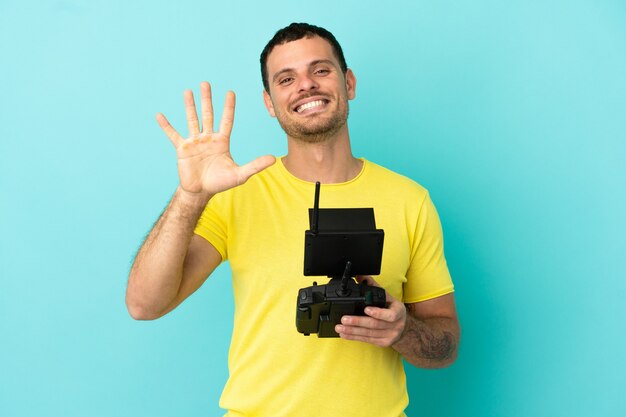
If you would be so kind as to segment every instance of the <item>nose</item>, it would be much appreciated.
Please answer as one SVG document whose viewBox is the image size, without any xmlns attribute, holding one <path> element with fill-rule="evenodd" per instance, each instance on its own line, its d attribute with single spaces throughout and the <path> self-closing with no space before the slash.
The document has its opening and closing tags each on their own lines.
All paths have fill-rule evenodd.
<svg viewBox="0 0 626 417">
<path fill-rule="evenodd" d="M 301 75 L 298 79 L 298 92 L 304 92 L 317 89 L 318 85 L 315 79 L 311 77 L 307 74 L 308 75 Z"/>
</svg>

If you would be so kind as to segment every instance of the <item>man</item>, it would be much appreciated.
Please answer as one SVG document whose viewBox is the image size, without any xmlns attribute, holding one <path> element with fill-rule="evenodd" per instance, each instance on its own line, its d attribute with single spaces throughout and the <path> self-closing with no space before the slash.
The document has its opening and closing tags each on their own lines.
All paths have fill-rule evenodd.
<svg viewBox="0 0 626 417">
<path fill-rule="evenodd" d="M 219 404 L 232 416 L 401 416 L 408 402 L 402 358 L 416 366 L 428 368 L 447 366 L 455 360 L 460 333 L 453 295 L 453 287 L 444 258 L 440 222 L 426 190 L 412 181 L 352 154 L 347 123 L 348 103 L 356 94 L 356 76 L 347 68 L 341 48 L 331 33 L 313 25 L 293 24 L 277 32 L 261 54 L 264 102 L 270 115 L 277 118 L 287 135 L 288 153 L 277 161 L 273 156 L 263 156 L 241 167 L 235 164 L 228 150 L 235 105 L 234 93 L 228 92 L 218 132 L 214 132 L 210 84 L 201 83 L 201 130 L 191 91 L 185 91 L 185 104 L 190 137 L 184 140 L 160 113 L 157 120 L 177 150 L 180 183 L 177 191 L 138 253 L 129 278 L 127 297 L 128 310 L 135 319 L 155 319 L 169 312 L 196 290 L 223 260 L 230 260 L 235 300 L 235 318 L 229 358 L 230 377 Z M 388 295 L 387 308 L 366 308 L 366 316 L 345 316 L 336 328 L 341 338 L 321 339 L 298 334 L 294 324 L 297 289 L 310 285 L 312 280 L 302 275 L 304 230 L 308 229 L 308 209 L 311 205 L 315 180 L 322 183 L 321 207 L 374 207 L 378 227 L 386 231 L 381 274 L 374 280 L 370 277 L 358 277 L 385 288 Z"/>
</svg>

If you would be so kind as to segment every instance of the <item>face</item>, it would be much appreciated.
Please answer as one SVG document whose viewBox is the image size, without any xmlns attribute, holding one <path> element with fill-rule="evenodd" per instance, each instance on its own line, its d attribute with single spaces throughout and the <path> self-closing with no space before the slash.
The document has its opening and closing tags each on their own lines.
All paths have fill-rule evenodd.
<svg viewBox="0 0 626 417">
<path fill-rule="evenodd" d="M 267 58 L 267 67 L 269 87 L 269 94 L 264 90 L 264 101 L 271 116 L 276 117 L 289 137 L 311 143 L 323 142 L 345 127 L 348 115 L 348 100 L 354 99 L 356 81 L 350 69 L 344 75 L 329 43 L 321 37 L 312 37 L 290 42 L 275 47 Z"/>
</svg>

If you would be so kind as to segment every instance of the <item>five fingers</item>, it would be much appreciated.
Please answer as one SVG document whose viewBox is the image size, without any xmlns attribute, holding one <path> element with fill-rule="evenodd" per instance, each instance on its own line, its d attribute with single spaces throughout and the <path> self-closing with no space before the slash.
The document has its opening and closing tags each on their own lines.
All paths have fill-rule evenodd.
<svg viewBox="0 0 626 417">
<path fill-rule="evenodd" d="M 213 133 L 214 115 L 213 111 L 211 87 L 208 82 L 202 82 L 200 86 L 201 92 L 201 109 L 202 131 L 198 117 L 193 92 L 189 90 L 184 91 L 184 99 L 186 116 L 190 137 L 198 136 L 201 132 L 207 134 Z M 230 90 L 226 95 L 223 114 L 220 123 L 219 133 L 227 137 L 231 134 L 234 121 L 235 99 L 235 94 Z M 184 140 L 180 135 L 170 124 L 162 113 L 158 113 L 156 118 L 158 123 L 175 147 L 178 147 Z"/>
</svg>

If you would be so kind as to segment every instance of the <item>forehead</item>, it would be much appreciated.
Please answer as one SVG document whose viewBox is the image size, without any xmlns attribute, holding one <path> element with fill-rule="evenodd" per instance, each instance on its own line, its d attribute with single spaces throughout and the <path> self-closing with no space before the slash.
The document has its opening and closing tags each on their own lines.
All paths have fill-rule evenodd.
<svg viewBox="0 0 626 417">
<path fill-rule="evenodd" d="M 267 70 L 270 79 L 275 72 L 287 69 L 297 69 L 301 67 L 307 67 L 311 62 L 321 60 L 330 60 L 339 68 L 339 63 L 333 52 L 332 47 L 329 42 L 320 37 L 316 36 L 311 38 L 304 38 L 275 46 L 267 58 Z"/>
</svg>

